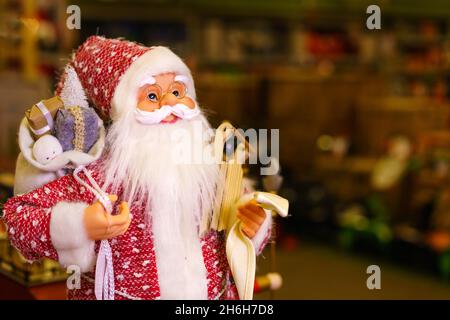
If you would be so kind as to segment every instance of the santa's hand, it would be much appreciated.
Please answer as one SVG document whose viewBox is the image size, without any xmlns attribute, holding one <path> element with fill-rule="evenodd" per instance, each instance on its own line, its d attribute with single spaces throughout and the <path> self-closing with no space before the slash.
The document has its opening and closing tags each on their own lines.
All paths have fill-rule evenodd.
<svg viewBox="0 0 450 320">
<path fill-rule="evenodd" d="M 118 236 L 124 234 L 127 230 L 131 222 L 130 213 L 127 202 L 122 202 L 119 207 L 119 215 L 109 215 L 99 200 L 85 209 L 84 214 L 84 223 L 88 237 L 93 240 L 101 240 L 110 239 Z M 117 195 L 109 195 L 110 202 L 115 202 L 117 199 Z"/>
<path fill-rule="evenodd" d="M 245 204 L 238 207 L 237 217 L 242 221 L 242 230 L 247 237 L 251 239 L 255 236 L 258 231 L 266 218 L 266 214 L 263 208 L 258 205 L 255 200 L 251 200 Z"/>
</svg>

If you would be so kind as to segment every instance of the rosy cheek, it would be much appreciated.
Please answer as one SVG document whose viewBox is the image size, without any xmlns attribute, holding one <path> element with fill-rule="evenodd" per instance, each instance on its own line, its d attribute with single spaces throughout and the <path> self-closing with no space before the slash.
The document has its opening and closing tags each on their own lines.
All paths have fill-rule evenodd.
<svg viewBox="0 0 450 320">
<path fill-rule="evenodd" d="M 143 100 L 139 102 L 138 101 L 137 108 L 143 111 L 151 112 L 157 109 L 158 108 L 158 104 L 147 100 Z"/>
<path fill-rule="evenodd" d="M 191 109 L 194 109 L 195 105 L 195 102 L 189 97 L 185 96 L 185 97 L 179 100 L 180 102 L 184 104 Z"/>
</svg>

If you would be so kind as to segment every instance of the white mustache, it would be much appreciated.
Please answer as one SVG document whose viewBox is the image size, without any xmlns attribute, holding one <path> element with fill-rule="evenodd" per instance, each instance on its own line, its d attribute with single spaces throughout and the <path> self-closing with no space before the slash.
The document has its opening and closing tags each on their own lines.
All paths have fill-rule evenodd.
<svg viewBox="0 0 450 320">
<path fill-rule="evenodd" d="M 151 112 L 140 110 L 139 108 L 135 108 L 135 117 L 138 122 L 148 125 L 153 124 L 158 124 L 169 115 L 173 114 L 180 118 L 189 120 L 200 114 L 200 110 L 197 104 L 193 109 L 192 109 L 184 104 L 177 104 L 173 106 L 165 105 L 160 108 L 155 110 Z"/>
</svg>

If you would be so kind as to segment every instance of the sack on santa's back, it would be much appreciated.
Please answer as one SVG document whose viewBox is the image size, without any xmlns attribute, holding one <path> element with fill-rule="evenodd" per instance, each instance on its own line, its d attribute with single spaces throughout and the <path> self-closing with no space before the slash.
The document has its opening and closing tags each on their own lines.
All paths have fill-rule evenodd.
<svg viewBox="0 0 450 320">
<path fill-rule="evenodd" d="M 56 116 L 54 133 L 56 137 L 62 145 L 63 151 L 75 150 L 83 152 L 88 152 L 98 139 L 99 138 L 100 126 L 99 127 L 100 120 L 97 114 L 93 109 L 77 106 L 67 107 L 67 106 L 63 109 L 59 109 Z"/>
<path fill-rule="evenodd" d="M 36 139 L 33 135 L 28 120 L 24 117 L 20 125 L 18 139 L 20 151 L 16 164 L 14 187 L 14 194 L 23 194 L 40 187 L 66 174 L 75 167 L 82 165 L 85 166 L 95 161 L 101 156 L 105 142 L 105 129 L 102 121 L 92 108 L 78 107 L 72 107 L 65 105 L 58 109 L 54 121 L 53 129 L 44 135 Z"/>
<path fill-rule="evenodd" d="M 57 113 L 59 109 L 64 107 L 63 101 L 58 97 L 56 96 L 49 99 L 43 100 L 39 102 L 31 107 L 25 112 L 25 116 L 27 120 L 29 128 L 35 140 L 46 134 L 51 133 L 54 126 L 54 120 Z"/>
</svg>

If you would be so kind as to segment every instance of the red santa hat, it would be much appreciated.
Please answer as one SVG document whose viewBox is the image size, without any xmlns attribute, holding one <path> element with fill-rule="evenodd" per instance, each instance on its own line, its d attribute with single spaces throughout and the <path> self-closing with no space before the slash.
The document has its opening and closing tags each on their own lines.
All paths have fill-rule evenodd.
<svg viewBox="0 0 450 320">
<path fill-rule="evenodd" d="M 136 43 L 118 39 L 109 39 L 98 36 L 91 36 L 82 44 L 74 54 L 71 62 L 56 89 L 56 94 L 65 97 L 68 92 L 71 97 L 66 99 L 76 102 L 77 98 L 72 95 L 77 95 L 81 101 L 86 96 L 94 105 L 103 118 L 116 120 L 122 114 L 135 107 L 137 89 L 151 77 L 163 73 L 172 72 L 183 77 L 187 87 L 187 93 L 192 99 L 196 99 L 194 83 L 189 69 L 183 61 L 169 49 L 161 46 L 147 47 Z M 67 81 L 74 75 L 73 69 L 81 86 L 74 86 L 73 80 Z M 72 87 L 81 87 L 83 92 L 77 92 Z"/>
</svg>

